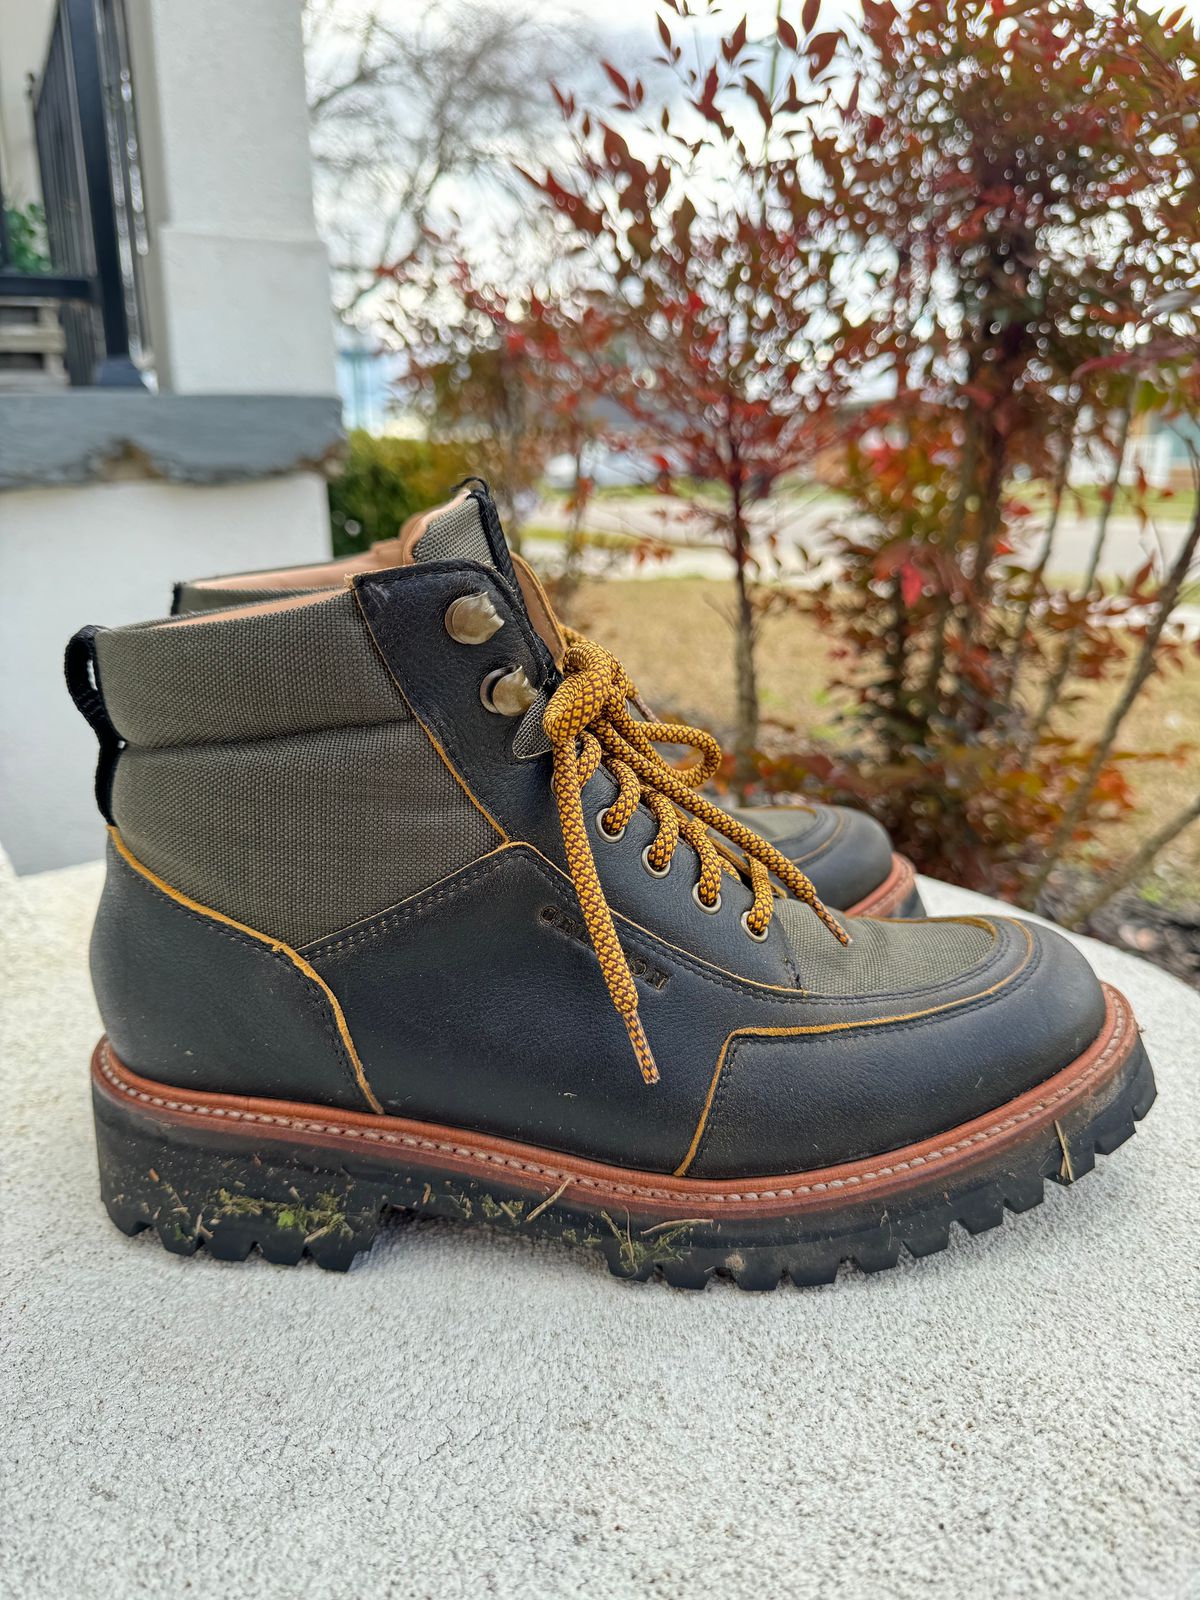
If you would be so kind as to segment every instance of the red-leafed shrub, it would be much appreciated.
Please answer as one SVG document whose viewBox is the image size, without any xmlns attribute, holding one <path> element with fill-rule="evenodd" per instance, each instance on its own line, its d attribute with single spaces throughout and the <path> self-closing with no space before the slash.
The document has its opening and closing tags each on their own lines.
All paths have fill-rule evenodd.
<svg viewBox="0 0 1200 1600">
<path fill-rule="evenodd" d="M 607 89 L 588 97 L 558 93 L 569 143 L 529 179 L 560 245 L 555 280 L 484 289 L 459 262 L 430 281 L 457 290 L 449 323 L 428 310 L 411 318 L 414 373 L 463 432 L 490 410 L 540 457 L 597 433 L 659 461 L 665 493 L 680 479 L 705 486 L 682 503 L 730 555 L 738 710 L 734 781 L 745 788 L 821 787 L 870 806 L 925 869 L 1031 902 L 1057 860 L 1136 804 L 1136 764 L 1121 735 L 1151 680 L 1185 648 L 1170 620 L 1200 543 L 1200 511 L 1170 563 L 1156 554 L 1125 584 L 1100 583 L 1115 497 L 1146 518 L 1152 505 L 1127 445 L 1141 418 L 1200 419 L 1200 40 L 1183 12 L 1155 16 L 1128 0 L 1096 9 L 1059 0 L 865 0 L 862 24 L 823 18 L 820 0 L 782 4 L 766 37 L 713 0 L 658 0 L 659 55 L 638 74 L 605 63 Z M 809 606 L 835 647 L 844 736 L 831 749 L 781 752 L 760 727 L 755 650 L 765 607 Z M 848 511 L 822 544 L 821 581 L 808 589 L 777 582 L 781 498 L 818 464 Z M 1050 587 L 1058 540 L 1084 458 L 1101 485 L 1090 558 L 1068 589 Z M 1082 687 L 1108 680 L 1112 709 L 1097 739 L 1081 739 L 1074 714 Z M 1160 842 L 1196 816 L 1188 807 L 1154 835 Z M 515 454 L 499 478 L 525 470 Z"/>
<path fill-rule="evenodd" d="M 1197 549 L 1198 519 L 1170 567 L 1156 560 L 1115 592 L 1096 579 L 1132 420 L 1144 411 L 1196 418 L 1200 404 L 1200 43 L 1182 13 L 1158 18 L 1128 2 L 1097 10 L 1056 1 L 921 0 L 898 7 L 866 0 L 861 27 L 823 25 L 820 5 L 783 6 L 773 35 L 755 40 L 744 18 L 690 0 L 663 0 L 657 75 L 631 78 L 609 69 L 612 94 L 604 105 L 561 102 L 576 144 L 573 163 L 538 180 L 566 238 L 587 262 L 585 314 L 604 315 L 625 359 L 602 380 L 631 426 L 673 466 L 724 491 L 707 513 L 724 535 L 737 585 L 741 776 L 756 735 L 755 590 L 768 547 L 751 536 L 747 509 L 819 453 L 852 511 L 824 549 L 826 581 L 788 602 L 812 606 L 837 646 L 848 731 L 840 750 L 758 760 L 759 777 L 774 788 L 816 781 L 871 806 L 926 869 L 1015 897 L 1034 897 L 1059 854 L 1135 804 L 1131 761 L 1120 747 L 1121 726 L 1149 679 L 1182 648 L 1168 620 Z M 1069 593 L 1047 586 L 1074 465 L 1086 452 L 1104 480 L 1090 568 Z M 1070 719 L 1079 684 L 1107 678 L 1123 683 L 1099 740 L 1081 743 Z M 1013 487 L 1032 479 L 1051 485 L 1048 512 L 1035 514 Z M 1141 506 L 1146 485 L 1135 473 L 1126 498 Z"/>
</svg>

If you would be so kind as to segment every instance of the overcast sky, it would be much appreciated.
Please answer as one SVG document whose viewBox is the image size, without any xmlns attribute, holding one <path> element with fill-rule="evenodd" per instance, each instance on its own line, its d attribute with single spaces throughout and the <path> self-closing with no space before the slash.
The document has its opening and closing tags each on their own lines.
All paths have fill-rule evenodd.
<svg viewBox="0 0 1200 1600">
<path fill-rule="evenodd" d="M 550 99 L 546 79 L 552 75 L 585 103 L 603 103 L 611 92 L 597 64 L 604 57 L 631 74 L 654 75 L 653 58 L 662 50 L 655 25 L 656 0 L 381 0 L 315 0 L 316 9 L 334 20 L 332 34 L 324 36 L 325 66 L 338 58 L 340 28 L 375 11 L 396 31 L 420 39 L 428 26 L 445 40 L 466 6 L 482 5 L 506 20 L 522 12 L 542 25 L 548 46 L 530 80 L 525 106 L 544 99 L 548 115 L 527 156 L 522 149 L 519 162 L 535 168 L 554 163 L 563 139 L 562 126 Z M 522 258 L 543 239 L 528 240 L 520 226 L 527 205 L 520 181 L 512 182 L 514 150 L 506 150 L 503 129 L 496 129 L 494 178 L 484 170 L 471 177 L 452 172 L 439 184 L 430 219 L 437 228 L 455 232 L 485 271 L 502 265 L 515 243 Z M 381 215 L 386 217 L 387 193 L 372 178 L 366 162 L 318 183 L 318 212 L 335 262 L 371 260 Z M 752 36 L 773 34 L 778 0 L 727 0 L 709 26 L 722 33 L 746 11 Z M 422 102 L 409 72 L 388 96 L 402 138 L 395 151 L 396 171 L 403 171 L 405 126 Z M 818 25 L 833 26 L 854 7 L 854 0 L 823 0 Z M 396 259 L 409 241 L 401 228 L 388 259 Z M 321 78 L 321 50 L 310 56 L 310 74 Z M 785 0 L 789 16 L 798 16 L 800 0 Z M 452 74 L 460 58 L 456 44 L 448 62 Z M 1200 18 L 1200 0 L 1190 0 L 1188 11 Z M 430 60 L 422 41 L 420 59 Z M 1180 0 L 1160 0 L 1174 9 Z M 451 103 L 435 95 L 435 104 Z M 1159 0 L 1143 0 L 1157 8 Z"/>
</svg>

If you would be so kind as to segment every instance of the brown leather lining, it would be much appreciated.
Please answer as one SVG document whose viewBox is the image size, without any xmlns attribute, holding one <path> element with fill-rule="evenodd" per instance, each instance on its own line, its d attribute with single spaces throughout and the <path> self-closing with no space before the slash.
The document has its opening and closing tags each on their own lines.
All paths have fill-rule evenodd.
<svg viewBox="0 0 1200 1600">
<path fill-rule="evenodd" d="M 566 649 L 566 639 L 543 586 L 534 571 L 519 554 L 509 553 L 532 625 L 549 649 L 556 664 L 561 667 Z"/>
<path fill-rule="evenodd" d="M 228 609 L 192 613 L 164 619 L 153 626 L 161 628 L 173 628 L 198 627 L 287 611 L 328 603 L 339 594 L 339 590 L 325 590 L 318 592 L 301 594 L 232 607 Z"/>
<path fill-rule="evenodd" d="M 887 877 L 868 895 L 844 912 L 846 916 L 870 916 L 878 918 L 887 917 L 891 911 L 903 905 L 915 887 L 916 878 L 915 869 L 909 859 L 895 852 L 892 857 L 892 867 Z"/>
<path fill-rule="evenodd" d="M 194 581 L 190 586 L 196 589 L 241 590 L 340 590 L 347 580 L 357 575 L 390 569 L 402 562 L 401 540 L 396 538 L 377 542 L 364 552 L 318 564 L 267 571 L 261 571 Z"/>
<path fill-rule="evenodd" d="M 197 581 L 195 589 L 308 591 L 317 590 L 338 590 L 353 577 L 411 564 L 416 543 L 427 530 L 430 520 L 464 502 L 465 490 L 448 503 L 409 517 L 397 537 L 375 543 L 367 551 L 322 564 Z M 567 644 L 544 588 L 530 566 L 514 553 L 511 558 L 531 621 L 560 666 Z M 299 598 L 261 602 L 256 606 L 238 608 L 241 615 L 300 604 L 317 597 L 310 594 Z M 189 622 L 208 620 L 204 617 L 176 619 Z"/>
<path fill-rule="evenodd" d="M 226 590 L 258 590 L 325 589 L 338 588 L 345 578 L 373 569 L 375 563 L 370 559 L 371 552 L 308 566 L 239 574 L 194 581 L 189 587 L 202 591 L 207 589 Z"/>
<path fill-rule="evenodd" d="M 93 1082 L 110 1099 L 136 1103 L 156 1119 L 195 1127 L 206 1125 L 230 1132 L 245 1125 L 248 1136 L 336 1148 L 353 1140 L 361 1154 L 378 1145 L 380 1153 L 411 1151 L 422 1165 L 475 1178 L 489 1170 L 506 1184 L 540 1193 L 548 1185 L 566 1184 L 590 1204 L 631 1206 L 654 1213 L 682 1206 L 714 1207 L 724 1216 L 762 1216 L 823 1208 L 840 1198 L 881 1197 L 920 1181 L 936 1182 L 982 1158 L 987 1160 L 1056 1120 L 1110 1078 L 1128 1058 L 1138 1034 L 1127 1000 L 1106 984 L 1106 1024 L 1098 1039 L 1065 1070 L 996 1110 L 959 1127 L 887 1155 L 797 1174 L 720 1183 L 615 1167 L 501 1139 L 427 1123 L 289 1102 L 187 1092 L 140 1077 L 122 1065 L 102 1037 L 92 1057 Z"/>
</svg>

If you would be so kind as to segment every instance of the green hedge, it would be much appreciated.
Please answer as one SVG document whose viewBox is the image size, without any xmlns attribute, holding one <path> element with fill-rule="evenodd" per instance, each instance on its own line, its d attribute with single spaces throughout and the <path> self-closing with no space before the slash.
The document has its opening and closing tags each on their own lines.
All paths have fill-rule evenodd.
<svg viewBox="0 0 1200 1600">
<path fill-rule="evenodd" d="M 43 273 L 52 270 L 47 248 L 44 209 L 36 203 L 23 206 L 5 206 L 5 220 L 7 228 L 11 268 L 20 273 Z"/>
<path fill-rule="evenodd" d="M 378 437 L 361 430 L 350 433 L 344 471 L 328 485 L 333 549 L 338 556 L 359 552 L 379 540 L 394 537 L 407 517 L 446 498 L 453 486 L 471 471 L 468 447 L 393 437 Z"/>
</svg>

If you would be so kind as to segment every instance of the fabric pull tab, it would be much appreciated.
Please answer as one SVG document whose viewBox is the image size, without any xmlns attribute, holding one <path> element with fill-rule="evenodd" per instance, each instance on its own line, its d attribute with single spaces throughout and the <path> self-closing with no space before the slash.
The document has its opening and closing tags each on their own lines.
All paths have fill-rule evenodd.
<svg viewBox="0 0 1200 1600">
<path fill-rule="evenodd" d="M 108 824 L 114 824 L 111 806 L 111 793 L 116 759 L 124 744 L 108 714 L 100 684 L 95 641 L 100 628 L 90 625 L 79 630 L 70 640 L 66 648 L 64 664 L 67 687 L 74 703 L 97 737 L 100 752 L 95 781 L 95 797 L 100 812 Z"/>
</svg>

